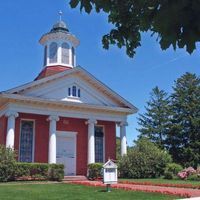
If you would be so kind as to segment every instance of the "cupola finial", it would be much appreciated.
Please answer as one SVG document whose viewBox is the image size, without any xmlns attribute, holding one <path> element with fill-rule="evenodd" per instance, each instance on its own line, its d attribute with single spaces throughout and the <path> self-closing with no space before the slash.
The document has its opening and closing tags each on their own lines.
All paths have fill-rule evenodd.
<svg viewBox="0 0 200 200">
<path fill-rule="evenodd" d="M 60 21 L 62 21 L 62 17 L 63 13 L 60 9 L 59 13 L 59 17 Z"/>
</svg>

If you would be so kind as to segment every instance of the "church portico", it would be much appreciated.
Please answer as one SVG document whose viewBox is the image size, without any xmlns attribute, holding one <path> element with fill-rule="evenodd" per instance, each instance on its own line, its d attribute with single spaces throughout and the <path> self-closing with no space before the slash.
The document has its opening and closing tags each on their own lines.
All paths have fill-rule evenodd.
<svg viewBox="0 0 200 200">
<path fill-rule="evenodd" d="M 92 131 L 87 121 L 93 122 L 93 119 L 83 119 L 63 117 L 53 116 L 47 115 L 43 115 L 24 113 L 18 112 L 18 116 L 15 120 L 14 138 L 14 148 L 18 154 L 18 161 L 25 162 L 58 163 L 56 158 L 57 152 L 56 141 L 58 137 L 61 132 L 65 133 L 69 133 L 71 132 L 76 133 L 76 175 L 82 175 L 86 174 L 87 170 L 87 163 L 95 163 L 95 127 Z M 115 159 L 116 133 L 116 123 L 111 121 L 106 121 L 98 120 L 92 124 L 97 127 L 101 127 L 103 131 L 103 154 L 102 161 L 106 161 L 109 157 Z M 29 126 L 33 127 L 28 130 L 33 133 L 31 134 L 32 139 L 27 139 L 33 141 L 27 145 L 33 149 L 28 148 L 25 155 L 22 155 L 26 150 L 21 143 L 24 142 L 23 139 L 26 140 L 23 135 L 23 131 L 22 126 Z M 93 141 L 92 146 L 89 140 L 88 133 L 93 134 Z M 4 132 L 4 136 L 6 139 L 7 132 Z M 93 155 L 93 160 L 91 161 L 90 155 Z M 3 125 L 7 127 L 7 124 Z M 27 131 L 26 127 L 25 134 Z M 6 140 L 3 142 L 6 143 Z M 28 152 L 31 154 L 26 153 Z"/>
</svg>

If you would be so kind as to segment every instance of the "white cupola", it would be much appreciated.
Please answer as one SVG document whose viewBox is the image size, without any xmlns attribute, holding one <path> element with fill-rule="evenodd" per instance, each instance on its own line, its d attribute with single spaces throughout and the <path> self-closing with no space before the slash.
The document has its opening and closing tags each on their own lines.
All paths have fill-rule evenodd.
<svg viewBox="0 0 200 200">
<path fill-rule="evenodd" d="M 50 32 L 47 33 L 43 35 L 39 41 L 44 47 L 44 68 L 54 66 L 60 66 L 68 68 L 72 68 L 76 66 L 76 48 L 79 44 L 79 40 L 73 35 L 70 33 L 65 23 L 61 20 L 61 16 L 60 19 L 53 27 Z"/>
</svg>

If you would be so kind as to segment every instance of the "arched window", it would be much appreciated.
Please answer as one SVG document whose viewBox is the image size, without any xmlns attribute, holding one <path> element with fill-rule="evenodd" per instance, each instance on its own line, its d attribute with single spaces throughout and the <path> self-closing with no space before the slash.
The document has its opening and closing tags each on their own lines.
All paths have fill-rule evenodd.
<svg viewBox="0 0 200 200">
<path fill-rule="evenodd" d="M 44 51 L 44 66 L 46 66 L 47 62 L 47 46 L 45 46 Z"/>
<path fill-rule="evenodd" d="M 74 63 L 75 59 L 74 60 L 75 57 L 75 50 L 73 46 L 72 48 L 72 66 L 74 66 L 75 62 Z"/>
<path fill-rule="evenodd" d="M 81 96 L 80 89 L 78 89 L 78 97 L 80 97 Z"/>
<path fill-rule="evenodd" d="M 103 137 L 104 139 L 103 127 L 97 126 L 95 126 L 95 162 L 102 163 L 103 163 L 104 158 L 103 154 L 104 156 L 104 146 Z"/>
<path fill-rule="evenodd" d="M 33 133 L 34 126 L 34 122 L 32 121 L 27 121 L 23 120 L 22 122 L 21 120 L 21 125 L 20 142 L 20 149 L 19 153 L 20 157 L 19 158 L 20 162 L 32 162 L 33 160 L 33 145 L 34 131 Z"/>
<path fill-rule="evenodd" d="M 76 86 L 73 86 L 72 89 L 72 96 L 76 97 Z"/>
<path fill-rule="evenodd" d="M 52 42 L 50 45 L 50 56 L 49 54 L 50 59 L 50 63 L 54 63 L 57 62 L 57 52 L 58 46 L 56 42 Z"/>
<path fill-rule="evenodd" d="M 67 64 L 69 64 L 69 53 L 70 47 L 67 43 L 63 43 L 62 46 L 62 63 Z"/>
<path fill-rule="evenodd" d="M 68 88 L 68 96 L 71 96 L 71 88 Z"/>
</svg>

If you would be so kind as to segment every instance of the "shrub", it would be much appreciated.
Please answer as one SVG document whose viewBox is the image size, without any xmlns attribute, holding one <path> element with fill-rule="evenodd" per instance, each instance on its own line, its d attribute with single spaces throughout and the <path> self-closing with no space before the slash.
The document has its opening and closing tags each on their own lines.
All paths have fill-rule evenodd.
<svg viewBox="0 0 200 200">
<path fill-rule="evenodd" d="M 64 165 L 60 164 L 51 164 L 49 165 L 48 174 L 48 179 L 54 181 L 62 181 L 62 180 L 64 177 Z"/>
<path fill-rule="evenodd" d="M 179 172 L 177 176 L 181 179 L 185 179 L 189 177 L 191 175 L 196 174 L 197 171 L 193 168 L 191 167 L 187 167 L 189 168 L 184 169 L 180 172 Z"/>
<path fill-rule="evenodd" d="M 23 178 L 23 180 L 26 180 L 30 178 L 33 179 L 57 181 L 61 181 L 64 177 L 64 166 L 61 164 L 54 164 L 36 163 L 22 163 L 19 162 L 15 164 L 15 171 L 13 176 L 15 180 Z"/>
<path fill-rule="evenodd" d="M 27 163 L 19 162 L 15 164 L 15 170 L 14 177 L 17 178 L 27 176 L 29 176 L 33 178 L 38 178 L 40 177 L 42 179 L 47 179 L 48 177 L 48 173 L 49 165 L 44 163 Z"/>
<path fill-rule="evenodd" d="M 198 166 L 196 172 L 200 177 L 200 166 Z"/>
<path fill-rule="evenodd" d="M 6 148 L 5 146 L 1 145 L 0 146 L 0 182 L 5 182 L 12 179 L 13 177 L 13 173 L 15 170 L 15 165 L 16 159 L 15 161 L 16 153 L 10 148 Z"/>
<path fill-rule="evenodd" d="M 102 178 L 102 173 L 103 163 L 91 163 L 93 164 L 89 164 L 88 167 L 88 178 L 92 180 L 99 179 L 97 178 Z"/>
<path fill-rule="evenodd" d="M 183 180 L 187 178 L 188 176 L 187 172 L 183 171 L 182 171 L 180 172 L 179 172 L 177 176 L 181 179 Z"/>
<path fill-rule="evenodd" d="M 127 178 L 153 178 L 158 177 L 164 174 L 164 170 L 167 164 L 171 162 L 171 158 L 169 154 L 165 151 L 161 150 L 154 144 L 147 139 L 146 138 L 142 138 L 137 141 L 135 146 L 129 151 L 127 155 L 122 157 L 119 162 L 119 167 L 120 177 Z"/>
<path fill-rule="evenodd" d="M 30 176 L 30 172 L 29 167 L 30 163 L 23 163 L 17 162 L 19 163 L 15 163 L 15 170 L 13 175 L 14 179 L 19 178 L 17 177 Z"/>
<path fill-rule="evenodd" d="M 165 174 L 167 172 L 171 172 L 172 174 L 176 176 L 178 173 L 179 172 L 183 170 L 182 166 L 178 164 L 174 163 L 168 163 L 166 166 L 165 170 Z"/>
<path fill-rule="evenodd" d="M 167 172 L 164 172 L 164 179 L 167 179 L 172 180 L 174 177 L 173 173 L 169 171 L 165 171 Z"/>
<path fill-rule="evenodd" d="M 188 176 L 187 180 L 196 181 L 200 181 L 200 176 L 197 174 L 193 174 L 189 176 Z"/>
</svg>

